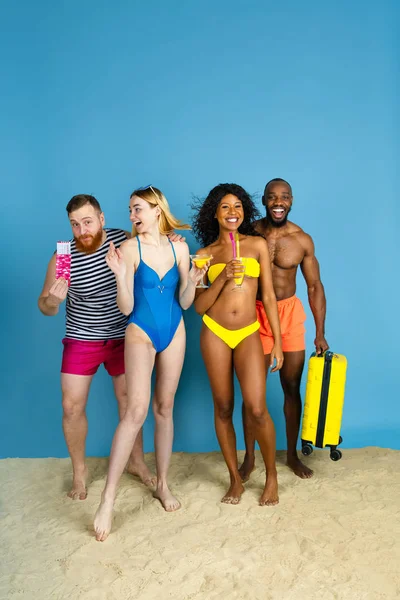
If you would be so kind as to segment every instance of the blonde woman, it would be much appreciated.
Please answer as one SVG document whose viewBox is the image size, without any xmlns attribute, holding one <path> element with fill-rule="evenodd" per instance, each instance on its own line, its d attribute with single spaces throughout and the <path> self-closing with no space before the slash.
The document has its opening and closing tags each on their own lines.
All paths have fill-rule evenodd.
<svg viewBox="0 0 400 600">
<path fill-rule="evenodd" d="M 128 408 L 114 435 L 106 484 L 93 524 L 97 541 L 104 541 L 110 533 L 113 507 L 118 484 L 133 445 L 147 415 L 151 396 L 151 377 L 153 369 L 156 364 L 156 381 L 153 399 L 153 407 L 155 418 L 155 445 L 157 476 L 157 486 L 154 496 L 159 499 L 165 510 L 171 512 L 180 508 L 180 504 L 170 491 L 167 482 L 167 473 L 172 452 L 173 434 L 173 412 L 174 398 L 183 365 L 186 341 L 182 310 L 188 309 L 194 300 L 196 283 L 203 277 L 207 269 L 190 268 L 189 248 L 185 242 L 174 243 L 168 237 L 172 230 L 191 229 L 188 225 L 183 224 L 172 215 L 166 198 L 157 187 L 150 186 L 133 191 L 130 198 L 130 219 L 133 225 L 133 237 L 122 244 L 119 250 L 111 247 L 106 259 L 108 265 L 115 275 L 117 284 L 117 303 L 121 312 L 129 316 L 125 337 L 125 364 L 128 399 Z"/>
</svg>

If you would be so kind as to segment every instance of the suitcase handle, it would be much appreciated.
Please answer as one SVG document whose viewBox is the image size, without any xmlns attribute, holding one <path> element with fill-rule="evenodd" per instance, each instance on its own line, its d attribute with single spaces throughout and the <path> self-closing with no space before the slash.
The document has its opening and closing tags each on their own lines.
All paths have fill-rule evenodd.
<svg viewBox="0 0 400 600">
<path fill-rule="evenodd" d="M 338 355 L 329 350 L 326 351 L 320 354 L 318 354 L 314 351 L 311 355 L 310 358 L 312 357 L 323 358 L 328 357 L 326 358 L 331 359 L 335 357 L 338 357 Z"/>
</svg>

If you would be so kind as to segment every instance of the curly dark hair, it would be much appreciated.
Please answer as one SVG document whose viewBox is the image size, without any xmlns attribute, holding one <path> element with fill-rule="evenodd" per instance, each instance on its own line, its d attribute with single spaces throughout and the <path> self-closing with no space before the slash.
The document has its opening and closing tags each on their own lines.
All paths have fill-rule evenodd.
<svg viewBox="0 0 400 600">
<path fill-rule="evenodd" d="M 244 219 L 238 230 L 241 234 L 255 236 L 259 235 L 254 228 L 254 221 L 261 216 L 250 195 L 240 186 L 236 184 L 224 183 L 216 186 L 211 190 L 205 200 L 200 199 L 196 199 L 191 207 L 195 214 L 193 220 L 192 227 L 194 235 L 197 240 L 203 247 L 207 246 L 216 241 L 219 235 L 219 225 L 215 217 L 218 206 L 223 197 L 229 194 L 236 196 L 241 202 L 244 210 Z"/>
</svg>

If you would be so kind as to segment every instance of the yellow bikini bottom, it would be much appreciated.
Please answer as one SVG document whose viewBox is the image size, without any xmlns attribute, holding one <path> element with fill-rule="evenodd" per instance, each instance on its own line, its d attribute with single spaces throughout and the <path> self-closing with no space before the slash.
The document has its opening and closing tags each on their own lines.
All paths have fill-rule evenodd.
<svg viewBox="0 0 400 600">
<path fill-rule="evenodd" d="M 244 339 L 252 334 L 259 329 L 260 325 L 258 321 L 256 321 L 250 325 L 236 330 L 229 330 L 223 327 L 210 317 L 204 313 L 203 321 L 208 328 L 218 337 L 222 340 L 232 349 L 236 348 Z"/>
</svg>

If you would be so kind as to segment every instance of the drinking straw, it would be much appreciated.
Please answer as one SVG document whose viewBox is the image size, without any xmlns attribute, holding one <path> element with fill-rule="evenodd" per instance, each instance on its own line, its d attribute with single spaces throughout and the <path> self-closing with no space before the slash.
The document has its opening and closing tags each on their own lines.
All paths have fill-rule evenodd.
<svg viewBox="0 0 400 600">
<path fill-rule="evenodd" d="M 231 240 L 232 247 L 233 253 L 233 258 L 236 259 L 237 257 L 237 249 L 235 245 L 234 237 L 232 231 L 231 233 L 230 231 L 229 236 Z"/>
<path fill-rule="evenodd" d="M 235 258 L 240 258 L 240 252 L 239 239 L 239 235 L 237 231 L 235 235 L 236 241 L 236 254 Z"/>
</svg>

